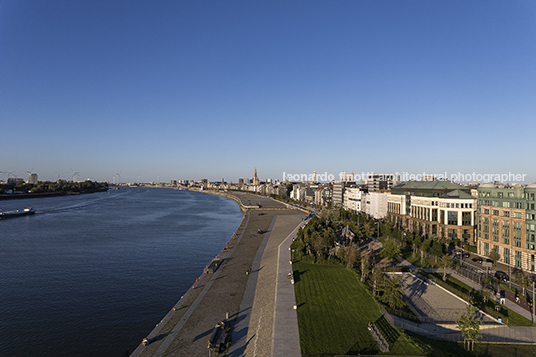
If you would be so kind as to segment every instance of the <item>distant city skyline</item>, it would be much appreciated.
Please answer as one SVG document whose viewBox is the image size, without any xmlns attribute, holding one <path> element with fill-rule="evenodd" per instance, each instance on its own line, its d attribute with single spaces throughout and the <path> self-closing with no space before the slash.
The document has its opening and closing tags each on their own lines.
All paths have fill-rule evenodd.
<svg viewBox="0 0 536 357">
<path fill-rule="evenodd" d="M 353 1 L 191 2 L 93 1 L 89 2 L 0 0 L 0 117 L 3 135 L 0 144 L 0 180 L 6 180 L 8 171 L 27 180 L 29 170 L 38 174 L 40 180 L 72 179 L 73 171 L 79 172 L 79 180 L 111 181 L 118 172 L 122 182 L 166 182 L 184 179 L 237 182 L 240 177 L 252 178 L 256 166 L 259 179 L 283 179 L 283 173 L 295 174 L 357 172 L 431 174 L 526 174 L 524 183 L 536 182 L 533 135 L 536 130 L 536 2 L 525 1 L 444 1 Z"/>
</svg>

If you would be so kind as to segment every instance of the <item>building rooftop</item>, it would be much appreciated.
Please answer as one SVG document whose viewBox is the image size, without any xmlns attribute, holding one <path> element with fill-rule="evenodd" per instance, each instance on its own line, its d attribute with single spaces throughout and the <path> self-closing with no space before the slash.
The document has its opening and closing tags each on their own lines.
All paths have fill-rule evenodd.
<svg viewBox="0 0 536 357">
<path fill-rule="evenodd" d="M 475 197 L 463 191 L 457 189 L 452 191 L 451 191 L 441 197 L 442 198 L 451 198 L 470 199 L 475 199 Z"/>
<path fill-rule="evenodd" d="M 453 190 L 464 189 L 468 189 L 461 185 L 454 183 L 450 181 L 408 181 L 393 187 L 398 189 L 402 188 L 403 189 L 424 189 L 431 190 L 429 189 L 442 190 L 449 189 Z"/>
</svg>

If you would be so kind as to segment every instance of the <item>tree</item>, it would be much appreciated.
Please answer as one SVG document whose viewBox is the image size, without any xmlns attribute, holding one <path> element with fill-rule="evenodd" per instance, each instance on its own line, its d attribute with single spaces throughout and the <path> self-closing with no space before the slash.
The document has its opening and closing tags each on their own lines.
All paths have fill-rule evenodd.
<svg viewBox="0 0 536 357">
<path fill-rule="evenodd" d="M 496 263 L 500 258 L 500 254 L 494 249 L 493 248 L 489 255 L 489 257 L 492 261 L 494 266 Z"/>
<path fill-rule="evenodd" d="M 447 255 L 444 255 L 441 260 L 441 265 L 443 269 L 443 281 L 445 281 L 447 280 L 446 276 L 447 274 L 447 270 L 451 268 L 452 267 L 452 263 L 450 259 Z"/>
<path fill-rule="evenodd" d="M 356 245 L 352 245 L 348 247 L 346 254 L 347 269 L 348 269 L 352 268 L 357 261 L 359 257 L 359 249 Z"/>
<path fill-rule="evenodd" d="M 347 253 L 345 247 L 342 245 L 338 247 L 337 253 L 337 257 L 342 261 L 344 261 Z M 351 248 L 350 246 L 349 251 Z"/>
<path fill-rule="evenodd" d="M 443 256 L 443 247 L 441 243 L 436 240 L 434 240 L 432 244 L 431 251 L 431 252 L 435 257 L 435 261 L 437 262 L 439 257 Z"/>
<path fill-rule="evenodd" d="M 382 268 L 377 266 L 374 266 L 372 270 L 373 291 L 373 296 L 376 296 L 379 289 L 383 288 L 383 283 L 385 276 Z"/>
<path fill-rule="evenodd" d="M 324 241 L 324 240 L 322 236 L 316 232 L 315 233 L 317 234 L 313 234 L 314 238 L 313 245 L 313 247 L 318 257 L 320 257 L 322 254 L 324 246 L 325 248 Z"/>
<path fill-rule="evenodd" d="M 519 273 L 515 275 L 515 279 L 518 284 L 522 287 L 523 291 L 523 295 L 525 295 L 525 289 L 530 286 L 530 279 L 526 273 L 522 271 L 519 272 Z"/>
<path fill-rule="evenodd" d="M 482 333 L 480 330 L 480 325 L 484 325 L 482 321 L 476 321 L 476 313 L 477 309 L 473 306 L 468 304 L 466 313 L 464 313 L 456 323 L 458 328 L 461 332 L 464 338 L 464 349 L 474 351 L 474 343 L 477 343 L 478 338 L 482 337 Z M 458 312 L 455 313 L 458 315 Z"/>
<path fill-rule="evenodd" d="M 331 228 L 324 229 L 323 232 L 324 239 L 324 243 L 326 247 L 332 247 L 337 239 L 334 232 L 332 228 L 330 227 Z"/>
<path fill-rule="evenodd" d="M 402 299 L 403 293 L 402 289 L 400 287 L 400 282 L 399 278 L 395 277 L 391 278 L 385 277 L 384 283 L 382 289 L 382 295 L 380 296 L 380 300 L 385 303 L 393 309 L 397 309 L 403 307 L 404 303 Z"/>
<path fill-rule="evenodd" d="M 385 258 L 398 260 L 401 254 L 401 249 L 399 245 L 393 240 L 391 239 L 387 239 L 384 244 L 383 247 L 382 251 L 380 252 L 380 256 Z"/>
<path fill-rule="evenodd" d="M 368 276 L 370 272 L 370 264 L 368 255 L 365 252 L 361 252 L 361 282 L 364 282 Z"/>
</svg>

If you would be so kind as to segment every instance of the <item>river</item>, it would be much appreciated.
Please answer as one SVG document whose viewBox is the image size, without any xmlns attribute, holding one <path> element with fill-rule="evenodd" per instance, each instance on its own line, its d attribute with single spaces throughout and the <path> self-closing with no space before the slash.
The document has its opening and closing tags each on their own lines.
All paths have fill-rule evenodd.
<svg viewBox="0 0 536 357">
<path fill-rule="evenodd" d="M 123 188 L 115 191 L 83 195 L 0 201 L 0 209 L 7 211 L 31 206 L 37 211 L 36 215 L 0 220 L 0 356 L 123 356 L 132 351 L 189 288 L 195 281 L 208 261 L 220 252 L 239 225 L 243 216 L 238 206 L 234 201 L 215 195 L 161 188 Z"/>
</svg>

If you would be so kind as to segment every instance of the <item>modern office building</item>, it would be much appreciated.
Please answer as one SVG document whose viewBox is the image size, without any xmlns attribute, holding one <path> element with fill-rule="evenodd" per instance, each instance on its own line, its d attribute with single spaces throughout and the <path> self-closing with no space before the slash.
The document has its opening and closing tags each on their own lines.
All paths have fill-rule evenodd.
<svg viewBox="0 0 536 357">
<path fill-rule="evenodd" d="M 387 215 L 395 222 L 397 226 L 426 237 L 432 236 L 440 238 L 457 239 L 465 243 L 476 245 L 475 229 L 476 225 L 476 209 L 477 199 L 470 194 L 471 189 L 449 181 L 408 181 L 392 188 L 391 193 L 387 195 Z"/>
<path fill-rule="evenodd" d="M 334 207 L 343 207 L 344 201 L 344 196 L 345 188 L 349 186 L 349 182 L 343 181 L 334 181 L 333 184 L 332 199 L 332 203 Z"/>
<path fill-rule="evenodd" d="M 350 211 L 359 212 L 362 210 L 362 205 L 361 203 L 364 192 L 363 188 L 355 187 L 350 187 L 345 189 L 344 196 L 344 201 L 343 208 Z"/>
<path fill-rule="evenodd" d="M 478 189 L 477 224 L 477 233 L 478 241 L 477 248 L 480 255 L 488 256 L 493 249 L 499 254 L 501 262 L 528 271 L 535 272 L 536 238 L 536 183 L 532 183 L 526 186 L 484 183 Z"/>
<path fill-rule="evenodd" d="M 381 192 L 368 192 L 363 195 L 362 206 L 362 210 L 367 214 L 376 219 L 382 219 L 386 217 L 387 213 L 387 200 L 388 194 Z"/>
<path fill-rule="evenodd" d="M 398 184 L 400 179 L 400 175 L 390 174 L 372 174 L 367 177 L 366 182 L 369 192 L 383 191 L 387 191 L 391 190 L 394 185 Z"/>
</svg>

